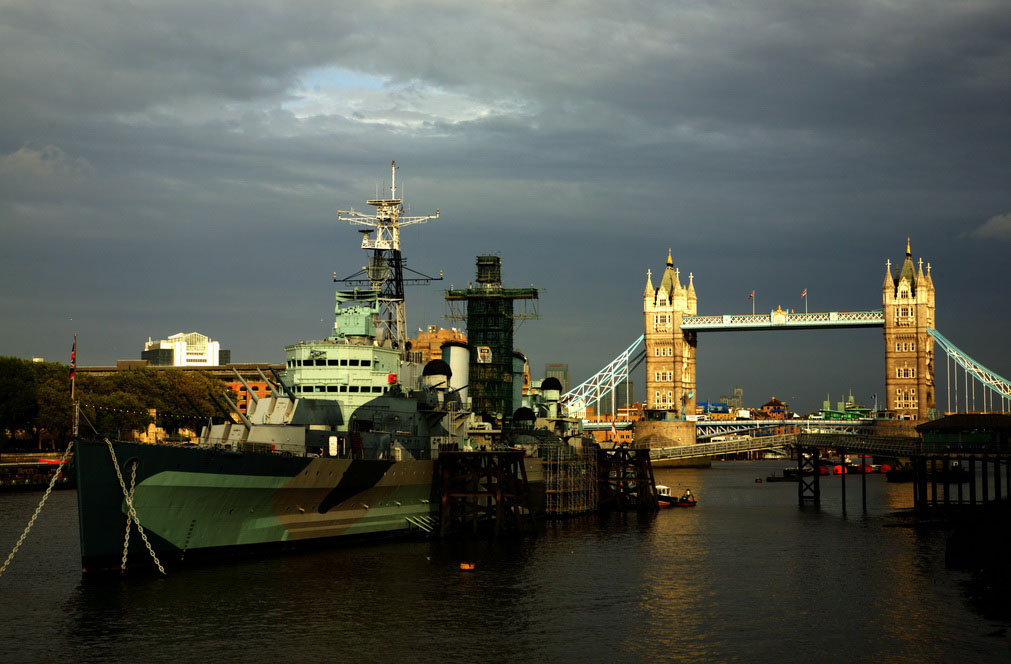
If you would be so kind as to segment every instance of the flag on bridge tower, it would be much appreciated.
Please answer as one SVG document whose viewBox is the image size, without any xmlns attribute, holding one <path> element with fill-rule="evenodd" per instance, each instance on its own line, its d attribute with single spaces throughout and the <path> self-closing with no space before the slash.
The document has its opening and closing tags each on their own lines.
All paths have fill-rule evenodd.
<svg viewBox="0 0 1011 664">
<path fill-rule="evenodd" d="M 750 299 L 754 298 L 755 292 L 756 291 L 752 290 L 747 298 L 748 300 L 752 300 Z"/>
<path fill-rule="evenodd" d="M 801 294 L 802 299 L 803 298 L 807 296 L 807 289 L 805 288 Z"/>
<path fill-rule="evenodd" d="M 617 440 L 617 433 L 616 424 L 613 420 L 612 423 L 612 440 L 615 441 Z"/>
</svg>

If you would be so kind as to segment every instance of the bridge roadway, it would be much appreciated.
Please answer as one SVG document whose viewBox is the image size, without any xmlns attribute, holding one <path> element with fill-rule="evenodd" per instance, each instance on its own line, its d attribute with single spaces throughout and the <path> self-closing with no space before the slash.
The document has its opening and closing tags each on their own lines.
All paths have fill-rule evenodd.
<svg viewBox="0 0 1011 664">
<path fill-rule="evenodd" d="M 697 443 L 692 445 L 651 449 L 651 460 L 683 459 L 749 452 L 785 446 L 802 447 L 830 448 L 843 453 L 909 457 L 920 451 L 920 442 L 918 438 L 874 436 L 837 433 L 794 433 L 774 436 L 765 436 L 742 438 L 730 441 Z"/>
<path fill-rule="evenodd" d="M 774 428 L 795 427 L 806 433 L 837 433 L 858 434 L 874 423 L 872 419 L 850 420 L 774 420 L 743 419 L 741 420 L 706 420 L 696 422 L 696 440 L 704 440 L 715 436 L 737 434 L 749 431 Z M 602 431 L 611 430 L 612 421 L 596 421 L 592 422 L 583 420 L 584 431 Z M 628 430 L 634 428 L 634 421 L 615 421 L 613 425 L 616 430 Z"/>
</svg>

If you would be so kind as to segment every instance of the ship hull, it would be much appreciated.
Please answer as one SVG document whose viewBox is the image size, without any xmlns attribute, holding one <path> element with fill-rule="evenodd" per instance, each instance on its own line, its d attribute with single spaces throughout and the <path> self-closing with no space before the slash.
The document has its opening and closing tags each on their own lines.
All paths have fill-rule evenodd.
<svg viewBox="0 0 1011 664">
<path fill-rule="evenodd" d="M 129 490 L 133 468 L 137 466 L 133 500 L 140 522 L 161 562 L 166 565 L 256 551 L 320 545 L 386 535 L 405 534 L 436 516 L 432 491 L 433 462 L 373 460 L 283 456 L 271 454 L 116 442 L 111 447 Z M 76 452 L 82 567 L 88 573 L 118 569 L 122 560 L 127 508 L 108 443 L 81 441 Z M 151 565 L 150 557 L 135 531 L 131 537 L 128 556 L 130 565 Z"/>
</svg>

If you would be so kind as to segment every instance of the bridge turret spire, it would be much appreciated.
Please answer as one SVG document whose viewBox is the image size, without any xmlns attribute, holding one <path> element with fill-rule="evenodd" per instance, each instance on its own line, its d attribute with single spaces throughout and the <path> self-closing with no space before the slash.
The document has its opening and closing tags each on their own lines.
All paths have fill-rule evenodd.
<svg viewBox="0 0 1011 664">
<path fill-rule="evenodd" d="M 914 265 L 911 253 L 910 240 L 907 236 L 907 243 L 905 259 L 898 277 L 898 281 L 907 280 L 911 292 L 915 294 L 917 283 L 917 279 Z"/>
<path fill-rule="evenodd" d="M 891 263 L 890 259 L 886 259 L 886 272 L 883 285 L 883 290 L 890 290 L 895 288 L 895 281 L 892 275 L 890 267 Z"/>
<path fill-rule="evenodd" d="M 651 279 L 651 269 L 647 269 L 647 280 L 644 293 L 644 298 L 653 298 L 655 293 L 655 289 L 652 284 Z"/>
</svg>

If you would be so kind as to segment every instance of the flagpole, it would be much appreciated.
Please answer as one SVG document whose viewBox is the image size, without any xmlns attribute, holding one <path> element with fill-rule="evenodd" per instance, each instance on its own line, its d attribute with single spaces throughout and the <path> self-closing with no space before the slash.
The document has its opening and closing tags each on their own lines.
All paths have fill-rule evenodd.
<svg viewBox="0 0 1011 664">
<path fill-rule="evenodd" d="M 71 360 L 71 395 L 73 407 L 72 434 L 73 440 L 77 438 L 79 430 L 79 403 L 76 399 L 76 355 L 77 335 L 75 332 Z"/>
<path fill-rule="evenodd" d="M 755 300 L 754 291 L 752 291 L 752 298 L 751 296 L 752 304 L 752 315 L 755 315 Z"/>
</svg>

